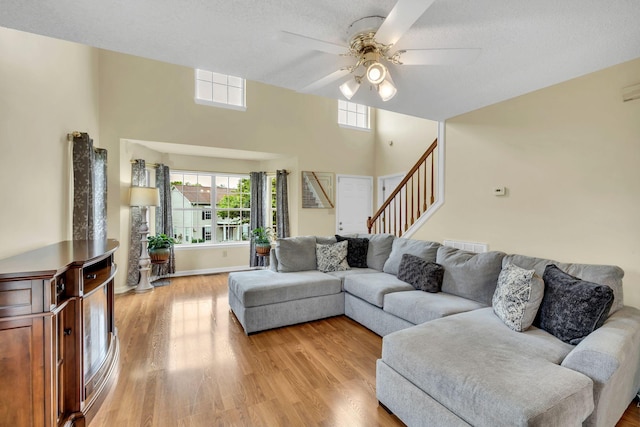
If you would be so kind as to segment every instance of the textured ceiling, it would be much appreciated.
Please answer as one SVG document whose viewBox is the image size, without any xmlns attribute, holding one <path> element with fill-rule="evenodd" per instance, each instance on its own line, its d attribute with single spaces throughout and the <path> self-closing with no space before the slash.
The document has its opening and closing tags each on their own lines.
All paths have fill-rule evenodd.
<svg viewBox="0 0 640 427">
<path fill-rule="evenodd" d="M 397 43 L 396 48 L 482 48 L 479 58 L 470 65 L 432 66 L 389 66 L 398 90 L 397 96 L 385 104 L 372 92 L 363 87 L 352 100 L 376 107 L 435 120 L 441 120 L 626 61 L 640 57 L 640 2 L 636 0 L 475 0 L 437 0 Z M 279 40 L 279 32 L 283 30 L 346 46 L 348 26 L 355 20 L 370 15 L 386 16 L 396 3 L 392 0 L 317 0 L 313 1 L 291 0 L 172 0 L 0 0 L 0 26 L 26 31 L 185 66 L 203 68 L 295 90 L 299 90 L 348 63 L 348 58 L 315 51 Z M 312 92 L 330 98 L 341 98 L 338 86 L 345 78 Z"/>
</svg>

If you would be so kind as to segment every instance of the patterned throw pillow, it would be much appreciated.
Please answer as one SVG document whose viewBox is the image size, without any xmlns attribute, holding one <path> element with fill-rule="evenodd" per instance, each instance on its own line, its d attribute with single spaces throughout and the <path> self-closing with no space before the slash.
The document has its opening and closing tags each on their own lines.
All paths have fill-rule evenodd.
<svg viewBox="0 0 640 427">
<path fill-rule="evenodd" d="M 335 235 L 337 242 L 346 241 L 348 242 L 347 262 L 351 268 L 367 268 L 367 256 L 369 244 L 369 239 L 365 238 L 351 238 Z"/>
<path fill-rule="evenodd" d="M 434 293 L 440 292 L 442 285 L 444 269 L 441 265 L 434 262 L 430 262 L 417 256 L 409 254 L 403 254 L 399 265 L 397 278 L 410 284 L 418 290 Z"/>
<path fill-rule="evenodd" d="M 530 327 L 535 318 L 543 297 L 544 291 L 544 283 L 540 277 L 536 275 L 534 270 L 526 270 L 513 264 L 507 264 L 501 271 L 498 277 L 497 286 L 493 296 L 492 303 L 494 313 L 511 329 L 518 332 L 524 331 Z"/>
<path fill-rule="evenodd" d="M 322 272 L 342 271 L 350 269 L 346 259 L 348 242 L 346 241 L 332 244 L 316 244 L 316 249 L 317 269 Z"/>
<path fill-rule="evenodd" d="M 546 288 L 536 323 L 540 327 L 565 342 L 576 345 L 589 334 L 601 326 L 605 322 L 614 299 L 613 290 L 608 286 L 585 281 L 571 275 L 563 271 L 555 265 L 546 266 L 543 277 Z"/>
</svg>

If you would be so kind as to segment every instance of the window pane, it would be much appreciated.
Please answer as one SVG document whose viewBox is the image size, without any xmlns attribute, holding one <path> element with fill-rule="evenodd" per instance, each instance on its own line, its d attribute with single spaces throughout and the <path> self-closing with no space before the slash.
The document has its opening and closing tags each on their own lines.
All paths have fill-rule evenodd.
<svg viewBox="0 0 640 427">
<path fill-rule="evenodd" d="M 238 88 L 242 88 L 243 86 L 243 79 L 239 77 L 231 76 L 229 74 L 228 78 L 228 82 L 229 86 L 237 87 Z"/>
<path fill-rule="evenodd" d="M 347 122 L 347 112 L 344 110 L 339 110 L 338 115 L 338 123 L 342 124 L 346 124 Z"/>
<path fill-rule="evenodd" d="M 343 100 L 338 100 L 338 108 L 342 110 L 346 110 L 347 107 L 346 106 L 347 102 Z"/>
<path fill-rule="evenodd" d="M 350 126 L 356 126 L 357 123 L 356 114 L 355 112 L 348 112 L 347 115 L 347 124 Z"/>
<path fill-rule="evenodd" d="M 221 84 L 226 86 L 227 84 L 227 78 L 228 76 L 224 74 L 214 73 L 212 73 L 212 81 L 215 83 Z"/>
<path fill-rule="evenodd" d="M 243 105 L 243 101 L 242 96 L 243 96 L 242 89 L 240 88 L 233 87 L 229 87 L 228 90 L 228 103 L 231 105 L 241 106 Z"/>
<path fill-rule="evenodd" d="M 358 113 L 362 113 L 362 114 L 366 113 L 367 107 L 364 105 L 360 104 L 356 104 L 357 110 Z"/>
<path fill-rule="evenodd" d="M 366 124 L 365 115 L 359 114 L 357 116 L 357 122 L 356 126 L 358 127 L 365 128 L 366 126 Z"/>
<path fill-rule="evenodd" d="M 197 69 L 196 72 L 196 78 L 199 79 L 208 81 L 212 81 L 212 72 L 205 70 Z"/>
<path fill-rule="evenodd" d="M 227 103 L 228 99 L 227 96 L 227 86 L 218 84 L 214 84 L 213 87 L 213 101 L 216 102 L 223 103 Z"/>
<path fill-rule="evenodd" d="M 348 102 L 347 105 L 347 110 L 350 112 L 356 112 L 357 110 L 357 104 L 350 102 Z"/>
<path fill-rule="evenodd" d="M 212 101 L 212 85 L 210 82 L 206 82 L 201 80 L 197 80 L 196 85 L 196 94 L 197 98 L 208 101 Z"/>
</svg>

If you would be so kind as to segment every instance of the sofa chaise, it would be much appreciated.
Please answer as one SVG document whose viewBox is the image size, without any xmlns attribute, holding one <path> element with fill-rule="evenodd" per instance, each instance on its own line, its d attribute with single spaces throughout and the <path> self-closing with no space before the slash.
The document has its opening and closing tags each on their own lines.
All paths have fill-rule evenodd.
<svg viewBox="0 0 640 427">
<path fill-rule="evenodd" d="M 479 254 L 442 246 L 438 243 L 400 238 L 385 234 L 338 237 L 305 236 L 278 240 L 272 252 L 270 268 L 229 274 L 229 305 L 247 334 L 344 314 L 383 337 L 382 355 L 376 366 L 376 391 L 379 402 L 408 425 L 447 426 L 467 425 L 488 426 L 569 426 L 573 425 L 614 426 L 640 387 L 640 310 L 623 305 L 622 269 L 612 266 L 561 263 L 551 260 L 493 252 Z M 592 300 L 562 301 L 575 296 L 561 294 L 563 289 L 575 290 L 585 285 Z M 565 315 L 576 307 L 588 310 L 586 315 L 566 324 L 557 311 Z M 513 297 L 511 276 L 522 282 L 525 273 L 531 286 Z M 577 285 L 563 288 L 562 279 Z M 439 278 L 437 289 L 428 289 Z M 526 294 L 524 305 L 517 296 Z"/>
</svg>

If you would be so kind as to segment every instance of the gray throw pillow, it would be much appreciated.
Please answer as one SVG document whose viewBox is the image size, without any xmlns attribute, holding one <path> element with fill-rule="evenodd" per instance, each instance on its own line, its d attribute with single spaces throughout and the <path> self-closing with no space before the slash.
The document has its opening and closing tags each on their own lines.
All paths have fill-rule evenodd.
<svg viewBox="0 0 640 427">
<path fill-rule="evenodd" d="M 389 234 L 360 234 L 356 237 L 369 239 L 369 245 L 367 255 L 367 266 L 378 271 L 382 271 L 385 263 L 387 260 L 391 251 L 393 242 L 397 238 L 393 235 Z M 344 237 L 350 237 L 349 235 Z"/>
<path fill-rule="evenodd" d="M 492 304 L 494 312 L 509 328 L 515 331 L 520 332 L 524 331 L 531 326 L 535 318 L 542 300 L 544 292 L 544 282 L 535 272 L 535 270 L 525 270 L 513 264 L 509 264 L 503 267 L 499 275 L 495 292 L 493 296 Z"/>
<path fill-rule="evenodd" d="M 367 256 L 369 244 L 369 239 L 365 238 L 356 238 L 344 237 L 339 235 L 335 235 L 336 242 L 347 241 L 348 243 L 347 262 L 351 268 L 367 268 Z"/>
<path fill-rule="evenodd" d="M 349 270 L 349 265 L 347 262 L 348 242 L 346 241 L 330 244 L 316 244 L 316 249 L 317 269 L 322 272 L 329 272 Z"/>
<path fill-rule="evenodd" d="M 383 272 L 397 276 L 400 263 L 404 254 L 410 254 L 425 259 L 426 261 L 435 262 L 438 248 L 440 244 L 436 242 L 425 241 L 402 238 L 398 238 L 393 241 L 391 252 L 383 268 Z"/>
<path fill-rule="evenodd" d="M 410 254 L 403 254 L 399 268 L 397 278 L 410 284 L 418 290 L 434 293 L 440 292 L 444 273 L 444 268 L 438 264 Z"/>
<path fill-rule="evenodd" d="M 276 244 L 276 257 L 278 261 L 278 272 L 291 272 L 316 270 L 316 238 L 313 236 L 300 236 L 277 239 Z"/>
<path fill-rule="evenodd" d="M 614 299 L 613 290 L 608 286 L 585 281 L 564 272 L 554 264 L 546 266 L 543 278 L 545 285 L 545 292 L 535 324 L 565 342 L 575 345 L 579 343 L 588 335 L 603 324 L 607 318 L 609 311 Z"/>
<path fill-rule="evenodd" d="M 461 250 L 450 247 L 440 246 L 438 250 L 436 262 L 442 265 L 445 270 L 441 291 L 466 298 L 490 306 L 497 283 L 498 277 L 502 269 L 502 259 L 506 253 L 493 251 L 493 252 L 478 253 Z"/>
</svg>

